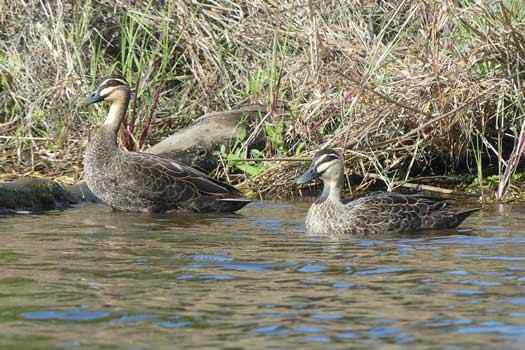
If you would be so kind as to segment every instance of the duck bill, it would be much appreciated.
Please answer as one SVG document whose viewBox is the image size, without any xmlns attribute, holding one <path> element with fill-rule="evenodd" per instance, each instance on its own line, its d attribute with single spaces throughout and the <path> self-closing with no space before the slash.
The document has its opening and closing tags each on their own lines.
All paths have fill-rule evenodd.
<svg viewBox="0 0 525 350">
<path fill-rule="evenodd" d="M 319 175 L 314 167 L 311 167 L 304 173 L 296 179 L 296 184 L 305 184 L 312 181 L 317 178 L 318 178 Z"/>
<path fill-rule="evenodd" d="M 83 104 L 85 106 L 93 104 L 99 102 L 103 100 L 103 98 L 101 95 L 97 93 L 93 93 L 93 94 L 86 98 Z"/>
</svg>

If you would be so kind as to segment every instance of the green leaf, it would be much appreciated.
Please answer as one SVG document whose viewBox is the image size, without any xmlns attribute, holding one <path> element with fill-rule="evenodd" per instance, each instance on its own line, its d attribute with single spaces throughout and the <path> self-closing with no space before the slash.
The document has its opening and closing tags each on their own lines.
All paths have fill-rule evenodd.
<svg viewBox="0 0 525 350">
<path fill-rule="evenodd" d="M 264 166 L 261 164 L 257 165 L 253 165 L 246 163 L 240 163 L 235 166 L 239 169 L 243 171 L 249 175 L 250 176 L 255 176 L 259 174 L 264 170 Z"/>
</svg>

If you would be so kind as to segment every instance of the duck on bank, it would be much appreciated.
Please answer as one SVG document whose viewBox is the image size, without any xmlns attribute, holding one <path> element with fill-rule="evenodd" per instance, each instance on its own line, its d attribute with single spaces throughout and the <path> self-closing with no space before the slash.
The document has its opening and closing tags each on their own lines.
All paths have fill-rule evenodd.
<svg viewBox="0 0 525 350">
<path fill-rule="evenodd" d="M 232 186 L 218 181 L 195 169 L 173 160 L 146 153 L 124 151 L 117 145 L 117 134 L 128 106 L 131 91 L 127 82 L 121 78 L 108 78 L 103 80 L 96 90 L 86 101 L 87 105 L 104 101 L 110 102 L 109 112 L 103 124 L 94 134 L 89 143 L 84 156 L 84 176 L 89 189 L 103 202 L 117 210 L 141 212 L 159 212 L 175 210 L 188 210 L 198 212 L 235 212 L 251 202 Z"/>
<path fill-rule="evenodd" d="M 321 195 L 313 204 L 308 211 L 305 224 L 307 233 L 314 235 L 332 235 L 379 236 L 415 232 L 425 230 L 454 228 L 460 224 L 470 215 L 480 208 L 460 211 L 451 209 L 450 204 L 444 201 L 431 199 L 417 195 L 407 195 L 390 192 L 374 192 L 351 201 L 342 199 L 341 194 L 344 178 L 344 163 L 340 155 L 332 149 L 323 149 L 315 155 L 308 170 L 295 180 L 297 184 L 304 184 L 320 177 L 323 183 L 323 189 Z"/>
</svg>

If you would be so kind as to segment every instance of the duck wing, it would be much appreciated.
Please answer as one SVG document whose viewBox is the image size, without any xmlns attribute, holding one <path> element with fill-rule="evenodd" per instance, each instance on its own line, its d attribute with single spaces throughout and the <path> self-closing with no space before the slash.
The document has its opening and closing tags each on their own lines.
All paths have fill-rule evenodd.
<svg viewBox="0 0 525 350">
<path fill-rule="evenodd" d="M 353 222 L 359 223 L 373 233 L 382 234 L 387 232 L 394 233 L 417 231 L 427 229 L 437 229 L 452 228 L 457 226 L 467 217 L 478 209 L 473 209 L 461 211 L 453 210 L 448 202 L 418 195 L 407 195 L 391 192 L 376 192 L 349 202 L 345 204 L 348 209 Z"/>
<path fill-rule="evenodd" d="M 199 171 L 188 166 L 172 160 L 147 153 L 123 152 L 119 161 L 121 177 L 121 187 L 146 203 L 146 206 L 151 207 L 153 211 L 162 211 L 180 208 L 186 208 L 196 211 L 234 211 L 249 203 L 236 188 L 228 184 L 218 181 Z M 230 201 L 226 204 L 214 208 L 215 201 Z"/>
<path fill-rule="evenodd" d="M 191 186 L 197 191 L 202 194 L 213 195 L 217 195 L 221 196 L 227 194 L 233 196 L 242 196 L 241 192 L 231 185 L 219 181 L 196 169 L 176 161 L 155 155 L 146 153 L 132 153 L 135 159 L 152 170 L 152 171 L 168 177 L 175 181 L 179 181 L 184 184 Z"/>
<path fill-rule="evenodd" d="M 198 191 L 199 196 L 195 194 L 192 198 L 184 204 L 187 208 L 197 212 L 234 212 L 241 209 L 252 201 L 243 197 L 241 192 L 231 185 L 217 180 L 196 169 L 175 161 L 169 160 L 175 167 L 179 169 L 187 176 L 186 178 Z"/>
</svg>

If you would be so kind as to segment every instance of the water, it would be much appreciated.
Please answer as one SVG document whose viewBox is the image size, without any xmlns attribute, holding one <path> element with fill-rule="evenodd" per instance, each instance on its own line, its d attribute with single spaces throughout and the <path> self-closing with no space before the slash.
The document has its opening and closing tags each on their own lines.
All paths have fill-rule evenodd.
<svg viewBox="0 0 525 350">
<path fill-rule="evenodd" d="M 0 349 L 170 349 L 174 348 L 227 349 L 315 348 L 330 349 L 362 348 L 431 348 L 458 349 L 470 347 L 521 349 L 525 340 L 525 206 L 504 207 L 502 212 L 488 210 L 474 214 L 460 229 L 439 235 L 388 239 L 331 241 L 304 235 L 303 217 L 309 204 L 263 203 L 250 205 L 237 216 L 222 217 L 204 216 L 153 216 L 111 212 L 100 206 L 90 206 L 38 216 L 0 217 L 1 246 L 0 252 Z"/>
</svg>

